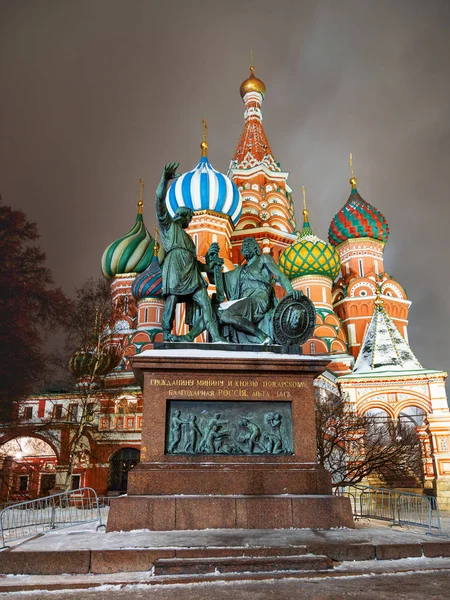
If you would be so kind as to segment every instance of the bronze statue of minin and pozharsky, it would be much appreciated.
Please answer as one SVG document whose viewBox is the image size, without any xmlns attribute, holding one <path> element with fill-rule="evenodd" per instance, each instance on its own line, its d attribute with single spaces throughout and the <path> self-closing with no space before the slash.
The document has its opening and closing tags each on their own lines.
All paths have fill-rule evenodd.
<svg viewBox="0 0 450 600">
<path fill-rule="evenodd" d="M 310 337 L 315 325 L 315 311 L 312 302 L 298 290 L 294 290 L 290 281 L 268 254 L 262 254 L 257 241 L 251 237 L 244 239 L 241 252 L 246 262 L 230 271 L 223 273 L 223 259 L 219 257 L 219 247 L 217 243 L 212 243 L 206 255 L 206 264 L 201 263 L 197 257 L 195 244 L 186 230 L 195 214 L 188 207 L 179 207 L 173 218 L 169 215 L 165 200 L 170 181 L 178 176 L 176 172 L 179 163 L 167 163 L 164 168 L 163 175 L 156 191 L 156 213 L 159 226 L 161 243 L 166 254 L 162 265 L 162 283 L 165 302 L 162 321 L 164 340 L 170 342 L 191 342 L 206 329 L 212 342 L 267 345 L 275 342 L 284 347 L 294 346 L 299 347 Z M 177 336 L 172 333 L 176 307 L 179 302 L 186 302 L 186 323 L 191 327 L 187 335 Z M 212 300 L 207 293 L 207 283 L 202 273 L 206 274 L 210 282 L 215 284 L 217 291 Z M 277 301 L 274 288 L 277 281 L 287 293 L 281 301 Z"/>
</svg>

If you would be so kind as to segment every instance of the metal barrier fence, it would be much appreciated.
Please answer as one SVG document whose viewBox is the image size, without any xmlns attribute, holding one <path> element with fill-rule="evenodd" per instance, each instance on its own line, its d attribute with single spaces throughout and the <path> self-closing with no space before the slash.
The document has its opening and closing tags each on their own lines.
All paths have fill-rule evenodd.
<svg viewBox="0 0 450 600">
<path fill-rule="evenodd" d="M 353 514 L 357 518 L 368 518 L 391 521 L 393 525 L 408 525 L 427 528 L 429 534 L 440 535 L 441 531 L 439 508 L 435 498 L 423 495 L 383 488 L 376 488 L 371 486 L 357 485 L 352 485 L 335 489 L 335 494 L 350 498 Z"/>
<path fill-rule="evenodd" d="M 29 501 L 13 504 L 1 510 L 0 515 L 1 548 L 5 547 L 8 542 L 56 529 L 65 528 L 87 523 L 99 521 L 97 529 L 104 526 L 100 512 L 101 505 L 95 491 L 91 488 L 80 488 L 73 491 L 65 492 Z"/>
<path fill-rule="evenodd" d="M 114 499 L 115 498 L 119 496 L 111 496 L 113 497 L 108 496 L 98 496 L 98 503 L 101 508 L 109 508 L 110 506 L 110 502 L 112 498 Z"/>
</svg>

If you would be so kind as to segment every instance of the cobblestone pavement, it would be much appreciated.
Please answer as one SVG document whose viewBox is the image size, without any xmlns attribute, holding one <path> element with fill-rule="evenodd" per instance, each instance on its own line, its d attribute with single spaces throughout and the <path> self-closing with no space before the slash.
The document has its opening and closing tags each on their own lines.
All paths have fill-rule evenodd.
<svg viewBox="0 0 450 600">
<path fill-rule="evenodd" d="M 294 579 L 239 582 L 225 583 L 221 582 L 202 584 L 151 586 L 137 585 L 118 589 L 111 586 L 98 590 L 64 590 L 52 592 L 40 591 L 0 594 L 0 598 L 7 600 L 126 600 L 173 600 L 222 600 L 226 599 L 241 600 L 330 600 L 351 599 L 366 600 L 370 599 L 383 600 L 409 600 L 438 599 L 447 600 L 450 596 L 450 571 L 418 572 L 397 574 L 370 575 L 341 578 Z"/>
</svg>

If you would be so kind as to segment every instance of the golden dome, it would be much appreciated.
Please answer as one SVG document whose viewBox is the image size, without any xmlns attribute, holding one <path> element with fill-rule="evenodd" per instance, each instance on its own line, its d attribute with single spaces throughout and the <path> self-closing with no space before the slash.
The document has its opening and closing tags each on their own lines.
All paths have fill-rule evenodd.
<svg viewBox="0 0 450 600">
<path fill-rule="evenodd" d="M 259 92 L 263 96 L 264 96 L 266 89 L 264 82 L 254 76 L 254 68 L 252 65 L 250 68 L 250 77 L 243 82 L 240 87 L 240 94 L 243 99 L 245 94 L 251 92 Z"/>
</svg>

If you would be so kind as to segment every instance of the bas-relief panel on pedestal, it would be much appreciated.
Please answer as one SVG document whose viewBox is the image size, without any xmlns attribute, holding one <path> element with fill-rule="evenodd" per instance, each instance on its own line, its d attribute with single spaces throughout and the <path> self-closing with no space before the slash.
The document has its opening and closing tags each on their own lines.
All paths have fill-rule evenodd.
<svg viewBox="0 0 450 600">
<path fill-rule="evenodd" d="M 184 400 L 168 401 L 166 429 L 166 454 L 227 454 L 256 455 L 261 454 L 280 455 L 293 454 L 292 408 L 290 402 L 265 402 L 239 401 L 221 402 L 217 401 L 203 402 Z"/>
</svg>

